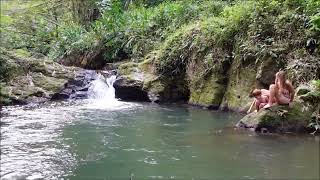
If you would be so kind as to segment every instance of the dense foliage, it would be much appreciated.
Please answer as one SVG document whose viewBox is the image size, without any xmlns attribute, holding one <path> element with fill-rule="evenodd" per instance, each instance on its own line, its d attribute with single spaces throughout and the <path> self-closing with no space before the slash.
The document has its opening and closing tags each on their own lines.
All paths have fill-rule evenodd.
<svg viewBox="0 0 320 180">
<path fill-rule="evenodd" d="M 247 33 L 253 36 L 258 36 L 256 40 L 272 41 L 275 34 L 281 35 L 288 35 L 288 30 L 293 32 L 302 27 L 308 30 L 305 38 L 316 37 L 320 32 L 319 1 L 315 0 L 302 1 L 298 0 L 277 0 L 241 1 L 237 2 L 229 1 L 210 1 L 206 0 L 196 1 L 192 0 L 182 1 L 171 1 L 163 2 L 159 0 L 147 1 L 140 0 L 134 1 L 105 0 L 73 1 L 56 0 L 52 1 L 24 1 L 20 3 L 16 1 L 3 1 L 1 15 L 1 32 L 4 38 L 2 45 L 14 49 L 23 49 L 48 55 L 55 59 L 67 54 L 71 51 L 77 50 L 81 51 L 88 49 L 98 41 L 102 41 L 108 50 L 106 56 L 106 60 L 111 61 L 116 58 L 120 49 L 134 58 L 140 58 L 150 51 L 157 49 L 159 42 L 169 41 L 187 26 L 195 26 L 202 24 L 204 28 L 215 26 L 216 30 L 211 29 L 208 36 L 217 37 L 222 41 L 232 39 L 238 32 L 243 34 Z"/>
<path fill-rule="evenodd" d="M 71 54 L 94 50 L 98 46 L 103 46 L 105 61 L 112 62 L 129 58 L 134 61 L 142 61 L 145 57 L 156 56 L 154 60 L 158 73 L 163 74 L 173 74 L 183 70 L 194 57 L 202 58 L 212 49 L 221 49 L 228 52 L 232 56 L 255 56 L 258 61 L 269 55 L 275 57 L 280 60 L 289 59 L 282 54 L 302 57 L 306 45 L 312 43 L 314 47 L 309 47 L 309 53 L 313 53 L 320 41 L 320 2 L 316 0 L 261 0 L 257 1 L 245 0 L 241 1 L 203 0 L 164 1 L 160 0 L 147 1 L 143 0 L 99 0 L 79 1 L 75 0 L 69 1 L 65 0 L 43 1 L 36 0 L 32 1 L 14 0 L 16 1 L 1 1 L 1 45 L 7 49 L 31 52 L 32 56 L 41 54 L 56 60 Z M 291 67 L 292 71 L 298 72 L 302 70 L 314 72 L 300 77 L 294 77 L 299 81 L 305 81 L 316 78 L 318 71 L 315 65 L 319 65 L 318 59 L 319 51 L 316 51 L 317 57 L 306 63 Z"/>
</svg>

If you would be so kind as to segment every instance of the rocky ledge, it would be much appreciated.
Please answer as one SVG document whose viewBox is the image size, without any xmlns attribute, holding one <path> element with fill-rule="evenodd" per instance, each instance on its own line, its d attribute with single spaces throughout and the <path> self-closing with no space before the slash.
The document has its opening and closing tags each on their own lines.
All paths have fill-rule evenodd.
<svg viewBox="0 0 320 180">
<path fill-rule="evenodd" d="M 310 111 L 302 112 L 300 107 L 298 105 L 294 105 L 291 109 L 289 106 L 282 106 L 276 105 L 267 109 L 263 109 L 256 113 L 254 112 L 249 114 L 244 117 L 235 125 L 239 128 L 243 128 L 250 129 L 256 132 L 268 133 L 266 132 L 275 133 L 295 132 L 298 133 L 311 131 L 308 127 L 309 121 L 312 117 Z"/>
<path fill-rule="evenodd" d="M 246 115 L 235 125 L 239 128 L 249 129 L 256 132 L 269 133 L 285 133 L 289 132 L 296 133 L 300 133 L 313 132 L 315 128 L 309 127 L 313 122 L 318 121 L 320 108 L 320 95 L 318 90 L 309 86 L 301 85 L 297 90 L 296 97 L 291 108 L 287 105 L 275 105 L 267 109 L 263 109 L 258 112 L 254 112 Z"/>
<path fill-rule="evenodd" d="M 137 63 L 131 62 L 127 62 L 118 66 L 117 70 L 118 72 L 118 77 L 114 85 L 116 98 L 127 101 L 138 101 L 155 102 L 159 103 L 164 102 L 187 102 L 189 93 L 185 88 L 183 80 L 179 81 L 174 80 L 170 79 L 164 79 L 159 76 L 155 75 L 152 71 L 152 66 L 149 62 Z M 180 77 L 175 77 L 178 79 Z"/>
<path fill-rule="evenodd" d="M 9 69 L 6 79 L 2 78 L 0 83 L 1 87 L 0 96 L 0 105 L 12 105 L 19 104 L 38 103 L 53 100 L 72 98 L 79 98 L 86 97 L 86 91 L 88 88 L 89 84 L 94 78 L 96 74 L 94 71 L 86 70 L 75 67 L 67 67 L 46 59 L 26 58 L 17 56 L 9 52 L 4 52 L 1 56 L 5 63 L 4 65 Z"/>
</svg>

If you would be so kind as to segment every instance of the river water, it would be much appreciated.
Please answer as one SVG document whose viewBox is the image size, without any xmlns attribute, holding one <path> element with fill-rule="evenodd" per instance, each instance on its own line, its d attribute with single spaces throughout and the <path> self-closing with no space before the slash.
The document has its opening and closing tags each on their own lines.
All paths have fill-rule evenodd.
<svg viewBox="0 0 320 180">
<path fill-rule="evenodd" d="M 89 90 L 92 94 L 91 99 L 48 103 L 40 105 L 28 106 L 12 106 L 6 107 L 2 110 L 1 127 L 1 179 L 72 179 L 76 180 L 113 179 L 319 179 L 319 137 L 294 135 L 260 135 L 250 132 L 233 129 L 234 124 L 241 118 L 239 114 L 210 111 L 184 105 L 161 105 L 150 103 L 129 103 L 116 100 L 112 94 L 115 90 L 109 89 L 112 82 L 104 83 L 100 80 L 93 83 Z M 109 93 L 101 96 L 101 89 L 106 89 Z"/>
</svg>

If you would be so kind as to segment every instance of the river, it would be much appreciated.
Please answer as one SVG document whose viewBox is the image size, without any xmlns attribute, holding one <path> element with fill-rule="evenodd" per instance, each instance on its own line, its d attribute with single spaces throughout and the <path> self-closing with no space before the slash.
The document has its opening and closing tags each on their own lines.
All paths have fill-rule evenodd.
<svg viewBox="0 0 320 180">
<path fill-rule="evenodd" d="M 261 135 L 251 132 L 236 130 L 233 126 L 242 117 L 238 114 L 214 111 L 178 104 L 162 105 L 151 103 L 133 103 L 117 101 L 114 97 L 114 89 L 110 88 L 113 82 L 104 83 L 100 80 L 93 83 L 93 87 L 88 91 L 92 93 L 91 99 L 56 102 L 51 102 L 39 105 L 19 106 L 7 106 L 2 109 L 1 128 L 1 179 L 72 179 L 76 180 L 111 179 L 252 179 L 319 179 L 319 137 L 308 135 L 303 136 L 290 134 L 286 135 Z"/>
</svg>

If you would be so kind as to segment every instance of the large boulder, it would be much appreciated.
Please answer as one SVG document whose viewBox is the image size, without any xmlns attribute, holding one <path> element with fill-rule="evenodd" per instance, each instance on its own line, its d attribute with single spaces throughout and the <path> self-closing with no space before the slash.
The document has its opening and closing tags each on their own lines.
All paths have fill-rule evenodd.
<svg viewBox="0 0 320 180">
<path fill-rule="evenodd" d="M 125 101 L 150 101 L 149 97 L 148 96 L 148 92 L 144 90 L 143 89 L 143 82 L 139 80 L 135 79 L 131 79 L 127 77 L 122 76 L 118 78 L 117 79 L 113 85 L 115 89 L 115 97 Z"/>
<path fill-rule="evenodd" d="M 249 114 L 245 116 L 235 125 L 239 128 L 245 128 L 253 130 L 257 132 L 265 132 L 278 133 L 293 132 L 297 133 L 310 131 L 310 128 L 308 128 L 309 123 L 312 118 L 312 112 L 303 107 L 302 103 L 295 102 L 293 106 L 294 107 L 275 105 L 267 109 L 260 110 L 259 112 L 254 112 Z"/>
<path fill-rule="evenodd" d="M 83 88 L 85 91 L 85 86 L 89 84 L 89 82 L 93 78 L 86 78 L 88 72 L 76 67 L 67 67 L 46 59 L 25 58 L 17 56 L 9 52 L 5 52 L 2 56 L 6 58 L 8 63 L 12 67 L 17 67 L 11 70 L 16 73 L 10 72 L 10 79 L 6 79 L 1 81 L 0 102 L 1 105 L 19 104 L 25 104 L 33 102 L 42 102 L 54 99 L 59 99 L 70 98 L 71 94 L 82 89 Z"/>
<path fill-rule="evenodd" d="M 60 86 L 60 90 L 55 92 L 57 93 L 52 95 L 51 100 L 73 99 L 81 99 L 89 97 L 87 92 L 91 84 L 91 82 L 97 78 L 97 74 L 96 71 L 90 70 L 82 70 L 78 72 L 77 72 L 74 78 L 69 79 L 64 85 L 62 89 Z"/>
<path fill-rule="evenodd" d="M 117 73 L 118 71 L 118 77 L 114 84 L 116 98 L 119 98 L 123 100 L 134 101 L 169 102 L 174 102 L 181 101 L 186 102 L 188 98 L 189 93 L 187 89 L 187 83 L 184 78 L 179 76 L 170 78 L 166 78 L 153 74 L 153 68 L 149 61 L 142 62 L 144 63 L 125 62 L 118 66 Z"/>
<path fill-rule="evenodd" d="M 143 88 L 144 74 L 138 66 L 138 63 L 130 62 L 129 62 L 121 64 L 118 68 L 118 75 L 119 75 L 113 85 L 115 89 L 115 97 L 125 101 L 150 101 L 149 97 L 148 96 L 148 91 Z"/>
</svg>

